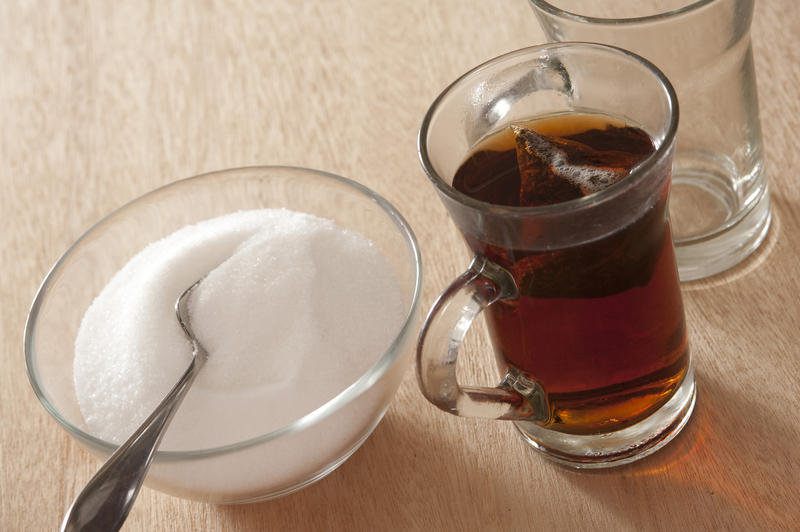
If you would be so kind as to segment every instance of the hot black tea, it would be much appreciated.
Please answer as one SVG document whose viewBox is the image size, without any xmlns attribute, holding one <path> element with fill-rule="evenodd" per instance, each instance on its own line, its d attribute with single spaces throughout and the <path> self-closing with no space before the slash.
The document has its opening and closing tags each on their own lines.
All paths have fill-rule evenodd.
<svg viewBox="0 0 800 532">
<path fill-rule="evenodd" d="M 536 249 L 495 246 L 471 235 L 466 237 L 471 249 L 510 271 L 516 281 L 520 297 L 489 305 L 486 316 L 501 368 L 513 368 L 539 383 L 548 398 L 549 418 L 543 425 L 558 431 L 574 434 L 603 433 L 631 426 L 661 408 L 680 384 L 689 366 L 689 353 L 672 241 L 667 220 L 667 189 L 654 207 L 609 235 L 571 247 Z M 558 115 L 512 126 L 480 142 L 454 176 L 453 187 L 479 201 L 514 207 L 534 207 L 578 200 L 615 186 L 623 186 L 627 175 L 655 151 L 654 143 L 643 130 L 610 117 L 587 114 Z M 521 231 L 536 231 L 536 217 L 526 217 Z"/>
</svg>

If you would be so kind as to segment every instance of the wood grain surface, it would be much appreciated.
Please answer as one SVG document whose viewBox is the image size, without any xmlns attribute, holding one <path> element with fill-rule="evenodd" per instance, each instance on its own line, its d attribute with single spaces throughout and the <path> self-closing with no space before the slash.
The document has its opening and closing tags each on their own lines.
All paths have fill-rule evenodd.
<svg viewBox="0 0 800 532">
<path fill-rule="evenodd" d="M 450 0 L 398 2 L 386 0 L 282 1 L 12 1 L 0 3 L 0 342 L 0 531 L 55 530 L 70 501 L 100 465 L 54 422 L 36 399 L 24 370 L 22 335 L 28 308 L 45 273 L 72 241 L 104 214 L 151 189 L 174 180 L 212 170 L 257 164 L 283 164 L 323 169 L 355 179 L 384 195 L 407 217 L 418 237 L 424 258 L 424 308 L 430 306 L 438 292 L 468 264 L 468 253 L 416 161 L 416 134 L 426 108 L 448 83 L 476 64 L 507 51 L 543 41 L 538 25 L 525 0 Z M 124 530 L 788 530 L 800 528 L 800 263 L 799 108 L 800 15 L 793 0 L 758 2 L 753 32 L 761 112 L 775 219 L 768 239 L 756 255 L 731 272 L 683 287 L 699 388 L 696 412 L 683 433 L 665 449 L 636 464 L 602 472 L 578 472 L 550 464 L 525 445 L 509 424 L 454 418 L 435 409 L 420 394 L 411 368 L 383 422 L 361 449 L 336 472 L 296 494 L 271 502 L 240 506 L 217 506 L 182 500 L 144 488 Z M 494 377 L 485 332 L 471 332 L 465 378 L 489 383 Z"/>
</svg>

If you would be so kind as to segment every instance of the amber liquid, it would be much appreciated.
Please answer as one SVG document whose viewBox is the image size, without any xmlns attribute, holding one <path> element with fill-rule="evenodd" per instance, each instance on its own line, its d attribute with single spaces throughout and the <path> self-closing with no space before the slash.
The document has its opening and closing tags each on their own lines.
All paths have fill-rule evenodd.
<svg viewBox="0 0 800 532">
<path fill-rule="evenodd" d="M 608 237 L 573 247 L 543 251 L 497 247 L 467 236 L 471 248 L 512 272 L 520 292 L 518 299 L 496 302 L 485 313 L 499 363 L 505 369 L 512 367 L 538 382 L 546 393 L 550 418 L 542 424 L 552 429 L 573 434 L 594 434 L 619 430 L 639 422 L 663 406 L 679 386 L 688 368 L 689 356 L 681 297 L 667 215 L 667 190 L 653 209 Z M 513 134 L 507 129 L 482 142 L 456 173 L 452 186 L 475 198 L 495 204 L 520 205 L 520 181 Z M 641 159 L 654 150 L 652 142 L 643 131 L 615 123 L 610 129 L 606 116 L 566 115 L 525 124 L 540 133 L 578 140 L 590 146 L 638 154 Z M 571 199 L 557 192 L 552 203 Z"/>
</svg>

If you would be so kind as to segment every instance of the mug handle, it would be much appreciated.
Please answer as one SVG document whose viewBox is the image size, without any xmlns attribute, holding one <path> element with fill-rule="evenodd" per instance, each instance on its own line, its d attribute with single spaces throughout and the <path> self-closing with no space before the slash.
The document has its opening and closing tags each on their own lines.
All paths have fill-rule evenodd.
<svg viewBox="0 0 800 532">
<path fill-rule="evenodd" d="M 487 387 L 461 386 L 456 378 L 456 362 L 459 350 L 468 329 L 477 315 L 490 305 L 501 299 L 513 299 L 517 297 L 518 289 L 512 275 L 505 269 L 482 256 L 476 255 L 467 271 L 457 278 L 437 299 L 427 317 L 421 331 L 417 347 L 417 377 L 422 392 L 429 401 L 444 411 L 461 416 L 508 420 L 542 421 L 547 419 L 548 413 L 544 392 L 537 382 L 512 369 L 508 373 L 500 385 L 494 388 Z"/>
</svg>

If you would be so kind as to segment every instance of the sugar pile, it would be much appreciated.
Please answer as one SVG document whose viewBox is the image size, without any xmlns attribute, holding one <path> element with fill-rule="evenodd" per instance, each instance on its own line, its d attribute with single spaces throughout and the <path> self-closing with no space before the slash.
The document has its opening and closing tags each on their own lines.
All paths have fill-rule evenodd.
<svg viewBox="0 0 800 532">
<path fill-rule="evenodd" d="M 196 449 L 228 444 L 275 430 L 324 404 L 361 376 L 387 349 L 403 322 L 404 304 L 398 282 L 387 259 L 369 240 L 328 220 L 282 209 L 237 212 L 183 228 L 141 250 L 116 274 L 88 308 L 75 341 L 74 379 L 77 399 L 90 433 L 114 442 L 124 441 L 155 407 L 183 373 L 191 358 L 191 349 L 174 315 L 174 304 L 179 295 L 196 280 L 207 274 L 192 296 L 189 306 L 192 329 L 211 355 L 175 417 L 161 447 L 165 449 Z"/>
</svg>

